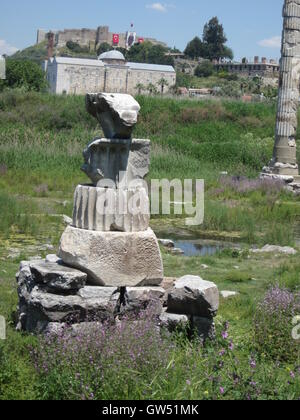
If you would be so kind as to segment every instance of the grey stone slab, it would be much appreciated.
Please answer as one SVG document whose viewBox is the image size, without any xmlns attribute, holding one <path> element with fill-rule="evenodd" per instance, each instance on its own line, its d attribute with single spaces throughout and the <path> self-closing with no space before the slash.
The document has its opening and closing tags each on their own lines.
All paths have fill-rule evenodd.
<svg viewBox="0 0 300 420">
<path fill-rule="evenodd" d="M 185 276 L 175 282 L 175 287 L 169 292 L 168 299 L 168 312 L 173 313 L 191 315 L 201 317 L 212 317 L 216 315 L 219 307 L 219 292 L 217 287 L 214 283 L 206 281 L 196 276 Z"/>
<path fill-rule="evenodd" d="M 113 316 L 115 308 L 115 300 L 114 296 L 118 289 L 112 288 L 93 287 L 85 286 L 76 293 L 64 294 L 53 293 L 43 284 L 38 283 L 33 269 L 28 265 L 23 265 L 17 276 L 19 302 L 18 311 L 19 318 L 18 329 L 30 332 L 40 333 L 45 331 L 49 323 L 70 324 L 85 322 L 94 322 L 113 321 Z"/>
<path fill-rule="evenodd" d="M 88 144 L 83 153 L 84 160 L 84 164 L 81 168 L 92 181 L 94 186 L 98 186 L 104 188 L 132 188 L 135 180 L 143 180 L 149 171 L 150 159 L 150 140 L 144 139 L 132 139 L 128 140 L 118 139 L 96 138 Z"/>
<path fill-rule="evenodd" d="M 56 292 L 76 291 L 84 287 L 86 283 L 87 278 L 87 274 L 73 268 L 67 267 L 57 263 L 53 263 L 41 261 L 42 262 L 31 262 L 30 267 L 33 278 L 37 284 L 41 284 L 47 286 L 47 288 Z"/>
<path fill-rule="evenodd" d="M 172 332 L 179 328 L 184 328 L 188 327 L 190 323 L 190 318 L 186 315 L 182 315 L 169 313 L 164 311 L 161 315 L 159 319 L 162 327 L 166 328 L 171 332 Z"/>
<path fill-rule="evenodd" d="M 88 280 L 91 285 L 102 286 L 120 287 L 153 286 L 159 285 L 163 279 L 163 269 L 162 260 L 158 243 L 156 236 L 150 228 L 146 231 L 142 232 L 127 233 L 119 232 L 98 232 L 68 227 L 62 236 L 60 246 L 59 255 L 66 265 L 78 268 L 88 274 Z"/>
</svg>

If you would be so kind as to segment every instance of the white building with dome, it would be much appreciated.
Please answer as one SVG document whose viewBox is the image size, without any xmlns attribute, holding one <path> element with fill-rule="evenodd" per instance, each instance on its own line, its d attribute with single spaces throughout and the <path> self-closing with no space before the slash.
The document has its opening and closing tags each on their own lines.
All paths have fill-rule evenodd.
<svg viewBox="0 0 300 420">
<path fill-rule="evenodd" d="M 161 93 L 168 93 L 171 87 L 175 86 L 176 82 L 176 73 L 173 66 L 126 62 L 125 58 L 121 52 L 114 50 L 99 55 L 98 60 L 92 59 L 88 59 L 57 57 L 52 58 L 46 63 L 45 68 L 50 91 L 55 94 L 70 94 L 81 95 L 92 92 L 127 93 L 134 95 L 143 91 L 151 91 L 151 87 Z"/>
</svg>

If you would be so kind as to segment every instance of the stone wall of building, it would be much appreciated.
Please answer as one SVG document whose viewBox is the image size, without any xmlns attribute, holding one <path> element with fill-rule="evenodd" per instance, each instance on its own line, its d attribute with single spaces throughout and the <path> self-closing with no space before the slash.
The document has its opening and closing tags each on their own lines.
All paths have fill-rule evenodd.
<svg viewBox="0 0 300 420">
<path fill-rule="evenodd" d="M 159 70 L 137 69 L 130 67 L 130 63 L 126 65 L 107 65 L 98 60 L 67 59 L 58 57 L 49 61 L 47 67 L 47 79 L 52 93 L 61 94 L 85 94 L 91 92 L 104 92 L 136 94 L 138 90 L 137 86 L 141 84 L 146 88 L 149 84 L 153 84 L 160 93 L 161 87 L 159 83 L 161 79 L 167 80 L 163 93 L 168 93 L 171 87 L 176 84 L 176 73 L 171 71 L 163 71 L 162 67 L 158 66 Z"/>
<path fill-rule="evenodd" d="M 146 88 L 149 84 L 153 84 L 160 93 L 161 87 L 158 83 L 163 79 L 165 79 L 167 83 L 164 89 L 163 93 L 167 93 L 171 90 L 169 89 L 176 84 L 176 75 L 175 73 L 159 71 L 149 71 L 134 69 L 129 69 L 128 86 L 128 92 L 132 94 L 137 94 L 137 85 L 142 84 Z"/>
<path fill-rule="evenodd" d="M 87 66 L 88 65 L 66 64 L 56 63 L 55 60 L 50 64 L 48 64 L 47 73 L 47 79 L 49 83 L 51 92 L 59 94 L 84 94 L 88 92 L 101 91 L 104 89 L 104 75 L 105 69 L 103 65 Z"/>
<path fill-rule="evenodd" d="M 226 71 L 233 74 L 238 74 L 242 76 L 248 76 L 253 77 L 257 76 L 271 78 L 273 77 L 278 78 L 279 76 L 279 68 L 280 70 L 279 64 L 267 63 L 219 63 L 214 65 L 217 71 Z"/>
<path fill-rule="evenodd" d="M 128 90 L 128 68 L 125 66 L 110 66 L 112 67 L 107 67 L 105 68 L 104 79 L 104 87 L 103 91 L 105 92 L 120 93 L 129 93 Z"/>
</svg>

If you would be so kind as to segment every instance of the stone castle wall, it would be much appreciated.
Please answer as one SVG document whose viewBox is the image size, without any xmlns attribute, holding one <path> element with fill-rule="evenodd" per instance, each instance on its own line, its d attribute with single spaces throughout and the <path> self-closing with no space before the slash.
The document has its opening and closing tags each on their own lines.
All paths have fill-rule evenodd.
<svg viewBox="0 0 300 420">
<path fill-rule="evenodd" d="M 77 29 L 73 29 L 71 30 L 67 30 L 60 32 L 58 32 L 56 39 L 56 46 L 59 47 L 63 47 L 65 46 L 67 42 L 72 41 L 77 43 L 81 45 L 82 46 L 86 46 L 92 48 L 96 47 L 95 46 L 96 38 L 97 34 L 97 30 L 83 29 L 75 30 Z"/>
<path fill-rule="evenodd" d="M 113 47 L 113 35 L 114 33 L 110 31 L 108 26 L 100 26 L 96 29 L 89 29 L 85 28 L 81 29 L 66 29 L 62 31 L 52 31 L 55 35 L 55 46 L 60 48 L 65 46 L 68 41 L 75 42 L 82 46 L 86 46 L 93 50 L 97 49 L 98 46 L 103 43 L 107 43 Z M 37 44 L 47 40 L 47 31 L 40 29 L 37 32 Z M 126 48 L 126 33 L 119 33 L 119 47 Z M 159 41 L 153 38 L 147 38 L 143 37 L 145 41 L 149 41 L 156 45 L 168 46 L 164 43 Z M 141 38 L 138 35 L 137 38 Z"/>
</svg>

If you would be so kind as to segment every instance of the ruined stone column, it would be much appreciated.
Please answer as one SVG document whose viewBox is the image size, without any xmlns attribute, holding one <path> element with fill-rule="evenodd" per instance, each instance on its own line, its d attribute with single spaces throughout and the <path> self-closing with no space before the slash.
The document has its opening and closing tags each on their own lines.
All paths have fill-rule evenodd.
<svg viewBox="0 0 300 420">
<path fill-rule="evenodd" d="M 61 239 L 59 255 L 65 264 L 78 269 L 88 274 L 89 280 L 93 285 L 100 286 L 123 287 L 154 286 L 159 285 L 163 279 L 163 265 L 157 238 L 149 226 L 150 216 L 150 207 L 147 184 L 143 181 L 149 170 L 150 158 L 150 141 L 143 139 L 132 139 L 132 131 L 136 123 L 140 107 L 133 97 L 123 94 L 110 94 L 101 93 L 87 95 L 86 102 L 88 112 L 98 120 L 106 138 L 97 138 L 91 141 L 84 151 L 84 164 L 82 169 L 93 182 L 88 185 L 79 185 L 76 189 L 74 199 L 73 224 L 66 229 Z"/>
<path fill-rule="evenodd" d="M 300 182 L 296 153 L 296 144 L 297 118 L 299 98 L 300 64 L 300 0 L 285 0 L 283 11 L 283 28 L 280 73 L 276 127 L 275 144 L 273 158 L 269 166 L 263 169 L 262 177 L 280 178 L 289 183 L 296 182 Z"/>
</svg>

